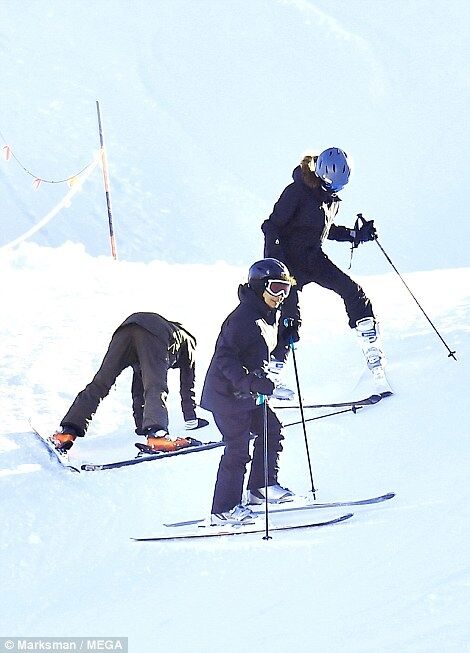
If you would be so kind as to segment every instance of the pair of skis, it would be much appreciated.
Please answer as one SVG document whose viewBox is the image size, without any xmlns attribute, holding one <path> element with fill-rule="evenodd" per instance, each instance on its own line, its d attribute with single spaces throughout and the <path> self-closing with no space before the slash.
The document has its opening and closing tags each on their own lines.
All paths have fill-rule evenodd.
<svg viewBox="0 0 470 653">
<path fill-rule="evenodd" d="M 212 526 L 207 524 L 205 518 L 164 524 L 171 531 L 156 536 L 132 538 L 136 542 L 158 542 L 178 540 L 192 540 L 200 538 L 209 538 L 244 534 L 265 533 L 265 526 L 253 522 L 246 525 L 232 525 Z M 396 494 L 392 492 L 386 494 L 365 499 L 348 501 L 337 501 L 325 503 L 308 503 L 301 505 L 290 505 L 290 501 L 269 510 L 269 514 L 274 513 L 282 514 L 305 511 L 316 509 L 329 509 L 339 507 L 363 506 L 385 502 L 393 498 Z M 271 525 L 268 532 L 277 531 L 287 531 L 316 528 L 338 524 L 350 519 L 355 513 L 349 512 L 328 519 L 299 524 Z M 258 514 L 262 514 L 264 507 L 259 506 L 252 511 Z"/>
<path fill-rule="evenodd" d="M 32 433 L 41 444 L 47 451 L 52 461 L 73 472 L 109 470 L 139 464 L 145 462 L 158 460 L 165 458 L 192 453 L 199 451 L 203 451 L 224 446 L 222 441 L 202 443 L 172 451 L 149 453 L 145 452 L 145 445 L 136 444 L 140 451 L 137 457 L 114 462 L 100 464 L 86 463 L 71 464 L 67 452 L 59 452 L 50 440 L 50 439 L 31 423 Z M 140 450 L 141 446 L 144 451 Z"/>
</svg>

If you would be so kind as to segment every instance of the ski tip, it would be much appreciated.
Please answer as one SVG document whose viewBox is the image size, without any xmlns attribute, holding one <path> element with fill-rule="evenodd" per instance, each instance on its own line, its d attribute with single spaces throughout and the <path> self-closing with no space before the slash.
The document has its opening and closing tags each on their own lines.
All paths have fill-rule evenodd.
<svg viewBox="0 0 470 653">
<path fill-rule="evenodd" d="M 386 390 L 388 391 L 381 392 L 380 395 L 380 399 L 392 396 L 393 394 L 394 393 L 390 390 Z"/>
<path fill-rule="evenodd" d="M 349 519 L 353 517 L 354 515 L 355 514 L 351 512 L 340 516 L 338 518 L 334 519 L 333 519 L 331 523 L 338 523 Z"/>
<path fill-rule="evenodd" d="M 383 394 L 381 393 L 379 394 L 374 394 L 369 397 L 369 400 L 371 404 L 374 404 L 379 402 L 383 398 Z"/>
</svg>

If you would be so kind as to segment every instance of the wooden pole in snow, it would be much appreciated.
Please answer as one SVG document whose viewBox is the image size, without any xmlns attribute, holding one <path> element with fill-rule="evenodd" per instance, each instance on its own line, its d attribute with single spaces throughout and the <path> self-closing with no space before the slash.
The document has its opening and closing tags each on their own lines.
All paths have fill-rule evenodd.
<svg viewBox="0 0 470 653">
<path fill-rule="evenodd" d="M 114 259 L 117 260 L 117 251 L 114 233 L 112 214 L 110 194 L 109 174 L 106 153 L 103 136 L 100 108 L 98 100 L 96 102 L 99 130 L 101 161 L 102 165 L 104 186 L 106 198 L 108 217 L 109 228 L 111 248 L 111 252 Z"/>
</svg>

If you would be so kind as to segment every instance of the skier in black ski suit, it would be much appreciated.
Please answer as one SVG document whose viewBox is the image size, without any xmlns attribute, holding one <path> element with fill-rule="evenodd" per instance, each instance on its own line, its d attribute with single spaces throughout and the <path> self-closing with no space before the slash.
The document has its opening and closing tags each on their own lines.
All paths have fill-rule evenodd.
<svg viewBox="0 0 470 653">
<path fill-rule="evenodd" d="M 351 328 L 355 328 L 357 321 L 367 317 L 374 318 L 372 306 L 361 287 L 335 265 L 321 249 L 324 239 L 351 242 L 354 246 L 376 238 L 376 232 L 372 221 L 365 222 L 357 231 L 333 223 L 338 212 L 340 199 L 336 194 L 347 183 L 350 171 L 345 153 L 336 148 L 331 148 L 316 156 L 306 155 L 293 172 L 293 182 L 285 188 L 275 205 L 272 214 L 261 226 L 265 239 L 264 256 L 277 258 L 286 264 L 297 283 L 283 305 L 277 345 L 271 357 L 282 362 L 286 360 L 290 343 L 299 341 L 299 328 L 301 324 L 298 293 L 307 284 L 313 282 L 338 294 L 343 300 Z"/>
<path fill-rule="evenodd" d="M 194 429 L 208 424 L 207 420 L 197 419 L 195 411 L 195 354 L 196 340 L 180 323 L 170 321 L 155 313 L 139 312 L 129 316 L 114 332 L 106 354 L 98 371 L 91 382 L 77 396 L 61 422 L 62 429 L 50 438 L 59 450 L 69 450 L 76 437 L 83 437 L 94 414 L 102 399 L 107 396 L 116 379 L 125 368 L 132 366 L 133 370 L 132 390 L 133 412 L 137 435 L 147 435 L 147 444 L 156 450 L 171 450 L 191 444 L 190 439 L 183 438 L 171 439 L 168 434 L 168 413 L 166 403 L 168 393 L 167 374 L 169 369 L 178 368 L 180 372 L 180 385 L 181 405 L 187 429 Z"/>
<path fill-rule="evenodd" d="M 265 375 L 264 368 L 276 343 L 279 312 L 277 308 L 291 288 L 293 281 L 285 265 L 274 259 L 265 259 L 252 265 L 249 272 L 248 284 L 240 285 L 238 291 L 240 303 L 224 322 L 217 340 L 214 354 L 207 372 L 202 393 L 201 406 L 212 412 L 214 420 L 224 439 L 225 450 L 220 462 L 212 505 L 212 523 L 241 523 L 256 517 L 249 509 L 241 504 L 246 466 L 250 460 L 249 449 L 250 439 L 255 436 L 252 464 L 248 482 L 251 500 L 256 503 L 263 503 L 265 494 L 263 430 L 264 407 L 256 403 L 257 393 L 268 396 L 274 392 L 274 383 Z M 273 411 L 267 406 L 268 455 L 268 500 L 274 502 L 288 499 L 293 493 L 278 484 L 278 457 L 282 449 L 281 424 Z"/>
</svg>

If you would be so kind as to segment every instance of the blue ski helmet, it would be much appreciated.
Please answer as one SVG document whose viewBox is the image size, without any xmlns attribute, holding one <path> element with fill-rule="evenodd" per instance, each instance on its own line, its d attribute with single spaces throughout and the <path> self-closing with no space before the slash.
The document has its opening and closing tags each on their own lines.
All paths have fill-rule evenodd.
<svg viewBox="0 0 470 653">
<path fill-rule="evenodd" d="M 248 284 L 258 295 L 262 295 L 266 287 L 267 283 L 270 279 L 288 281 L 291 285 L 295 285 L 295 280 L 290 274 L 288 268 L 280 261 L 274 258 L 266 258 L 252 264 L 248 273 Z"/>
<path fill-rule="evenodd" d="M 335 192 L 340 191 L 348 182 L 351 170 L 346 153 L 342 150 L 338 148 L 328 148 L 321 153 L 318 157 L 315 166 L 315 173 L 323 182 L 323 186 L 328 190 Z"/>
</svg>

